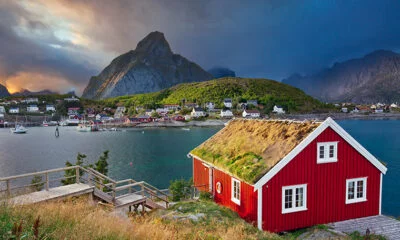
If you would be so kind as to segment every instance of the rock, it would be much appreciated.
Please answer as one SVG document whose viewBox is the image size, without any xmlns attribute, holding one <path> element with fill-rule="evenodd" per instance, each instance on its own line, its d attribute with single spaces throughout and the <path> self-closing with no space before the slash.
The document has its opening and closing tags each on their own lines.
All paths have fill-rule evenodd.
<svg viewBox="0 0 400 240">
<path fill-rule="evenodd" d="M 336 63 L 330 68 L 321 71 L 315 75 L 303 76 L 296 74 L 286 79 L 282 80 L 282 82 L 299 88 L 303 90 L 307 93 L 323 101 L 332 102 L 374 103 L 379 102 L 389 103 L 396 102 L 400 102 L 400 54 L 390 51 L 378 50 L 367 55 L 362 58 L 349 60 L 341 63 Z"/>
<path fill-rule="evenodd" d="M 166 40 L 163 33 L 159 32 L 152 32 L 137 44 L 136 49 L 128 52 L 116 58 L 97 76 L 92 77 L 84 91 L 82 97 L 90 99 L 101 99 L 119 96 L 158 91 L 181 83 L 205 81 L 213 78 L 213 76 L 194 63 L 179 55 L 172 52 L 168 42 Z"/>
<path fill-rule="evenodd" d="M 7 88 L 4 86 L 0 84 L 0 97 L 6 97 L 10 96 L 10 93 L 9 93 Z"/>
</svg>

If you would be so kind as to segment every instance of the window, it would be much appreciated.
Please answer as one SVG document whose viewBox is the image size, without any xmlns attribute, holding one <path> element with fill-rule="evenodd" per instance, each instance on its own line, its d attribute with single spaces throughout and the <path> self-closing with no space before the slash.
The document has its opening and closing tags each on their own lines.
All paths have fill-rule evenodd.
<svg viewBox="0 0 400 240">
<path fill-rule="evenodd" d="M 236 179 L 232 178 L 232 187 L 231 191 L 232 193 L 231 200 L 235 203 L 239 205 L 240 205 L 240 181 L 239 181 Z"/>
<path fill-rule="evenodd" d="M 346 204 L 355 203 L 360 202 L 367 201 L 366 197 L 367 179 L 365 176 L 364 178 L 362 178 L 350 179 L 346 180 Z"/>
<path fill-rule="evenodd" d="M 337 142 L 323 142 L 321 143 L 317 143 L 317 154 L 318 158 L 317 159 L 317 163 L 324 163 L 337 162 Z"/>
<path fill-rule="evenodd" d="M 301 211 L 307 210 L 306 204 L 307 190 L 307 186 L 308 185 L 305 184 L 301 185 L 297 185 L 285 187 L 282 188 L 282 213 L 287 213 Z"/>
</svg>

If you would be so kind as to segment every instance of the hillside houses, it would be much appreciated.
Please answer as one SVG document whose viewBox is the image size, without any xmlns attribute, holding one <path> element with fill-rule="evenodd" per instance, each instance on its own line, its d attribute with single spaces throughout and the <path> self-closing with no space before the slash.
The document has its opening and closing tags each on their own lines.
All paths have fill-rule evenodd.
<svg viewBox="0 0 400 240">
<path fill-rule="evenodd" d="M 203 117 L 207 116 L 206 115 L 205 111 L 201 108 L 193 108 L 192 113 L 191 111 L 191 116 L 195 118 Z"/>
<path fill-rule="evenodd" d="M 29 105 L 27 108 L 27 112 L 30 113 L 35 113 L 39 112 L 39 109 L 37 105 Z"/>
<path fill-rule="evenodd" d="M 257 110 L 244 110 L 242 114 L 242 117 L 245 118 L 259 118 L 261 115 L 259 111 Z"/>
<path fill-rule="evenodd" d="M 225 98 L 223 102 L 224 106 L 227 108 L 232 108 L 233 104 L 232 103 L 232 99 L 230 98 Z"/>
</svg>

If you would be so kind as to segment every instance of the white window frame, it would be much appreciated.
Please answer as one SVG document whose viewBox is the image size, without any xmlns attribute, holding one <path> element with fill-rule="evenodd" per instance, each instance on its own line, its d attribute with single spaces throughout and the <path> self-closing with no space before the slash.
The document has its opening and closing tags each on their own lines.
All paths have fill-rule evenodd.
<svg viewBox="0 0 400 240">
<path fill-rule="evenodd" d="M 354 203 L 363 202 L 367 201 L 367 177 L 361 177 L 363 178 L 359 178 L 347 179 L 346 182 L 346 197 L 345 195 L 346 200 L 346 204 L 350 204 Z M 357 198 L 357 195 L 358 181 L 363 181 L 363 197 L 359 198 Z M 349 185 L 350 182 L 354 182 L 354 199 L 348 199 L 348 195 Z"/>
<path fill-rule="evenodd" d="M 241 182 L 238 180 L 234 178 L 231 178 L 231 201 L 237 204 L 238 205 L 240 205 L 241 191 Z M 238 198 L 236 195 L 235 197 L 234 184 L 237 183 L 239 187 L 238 190 L 239 188 L 238 196 L 239 194 Z"/>
<path fill-rule="evenodd" d="M 318 142 L 317 145 L 317 163 L 329 163 L 336 162 L 338 161 L 337 157 L 338 149 L 338 142 Z M 329 157 L 329 150 L 330 146 L 333 146 L 334 148 L 334 155 L 333 157 Z M 320 147 L 323 146 L 324 148 L 324 157 L 322 158 L 320 158 Z"/>
<path fill-rule="evenodd" d="M 282 214 L 296 212 L 303 211 L 307 210 L 307 184 L 303 184 L 299 185 L 295 185 L 282 187 Z M 295 207 L 296 197 L 296 189 L 298 189 L 299 188 L 303 188 L 303 206 L 299 207 Z M 290 208 L 285 208 L 285 190 L 289 190 L 290 188 L 292 191 L 292 207 Z"/>
</svg>

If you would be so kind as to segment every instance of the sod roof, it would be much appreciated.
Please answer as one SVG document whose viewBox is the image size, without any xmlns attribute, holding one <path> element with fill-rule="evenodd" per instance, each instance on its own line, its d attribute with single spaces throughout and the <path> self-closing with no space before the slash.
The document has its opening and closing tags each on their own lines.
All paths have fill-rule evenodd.
<svg viewBox="0 0 400 240">
<path fill-rule="evenodd" d="M 228 125 L 213 136 L 191 151 L 191 154 L 198 157 L 202 160 L 210 163 L 216 167 L 227 172 L 240 179 L 250 184 L 254 184 L 256 182 L 293 149 L 314 130 L 320 125 L 320 122 L 312 122 L 306 121 L 302 122 L 277 120 L 260 120 L 236 119 L 231 121 Z"/>
</svg>

